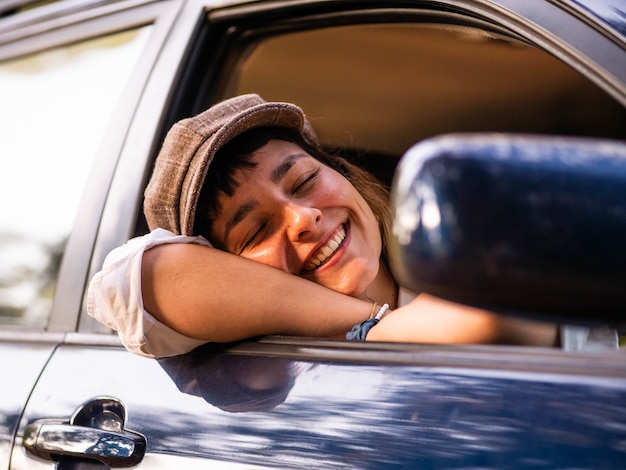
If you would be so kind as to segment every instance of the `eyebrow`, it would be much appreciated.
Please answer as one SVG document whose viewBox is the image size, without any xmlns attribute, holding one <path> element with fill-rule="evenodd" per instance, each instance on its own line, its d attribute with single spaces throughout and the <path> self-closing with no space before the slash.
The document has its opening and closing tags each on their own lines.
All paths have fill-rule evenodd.
<svg viewBox="0 0 626 470">
<path fill-rule="evenodd" d="M 294 165 L 296 160 L 300 158 L 306 157 L 307 155 L 303 153 L 296 153 L 298 154 L 293 154 L 284 159 L 277 167 L 273 169 L 270 175 L 270 180 L 275 184 L 279 183 L 280 181 L 288 172 Z"/>
</svg>

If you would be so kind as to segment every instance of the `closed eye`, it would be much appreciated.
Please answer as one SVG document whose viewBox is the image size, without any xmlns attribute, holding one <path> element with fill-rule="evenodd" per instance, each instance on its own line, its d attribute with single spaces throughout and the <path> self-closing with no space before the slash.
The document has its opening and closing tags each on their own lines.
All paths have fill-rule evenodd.
<svg viewBox="0 0 626 470">
<path fill-rule="evenodd" d="M 316 168 L 316 169 L 309 172 L 304 173 L 301 178 L 296 181 L 292 190 L 292 195 L 296 195 L 300 192 L 308 188 L 318 175 L 320 171 L 320 168 Z"/>
<path fill-rule="evenodd" d="M 246 236 L 243 243 L 239 249 L 235 251 L 235 255 L 239 255 L 244 251 L 252 247 L 261 240 L 263 233 L 266 228 L 268 224 L 267 222 L 263 222 L 262 224 L 252 229 L 249 236 Z"/>
</svg>

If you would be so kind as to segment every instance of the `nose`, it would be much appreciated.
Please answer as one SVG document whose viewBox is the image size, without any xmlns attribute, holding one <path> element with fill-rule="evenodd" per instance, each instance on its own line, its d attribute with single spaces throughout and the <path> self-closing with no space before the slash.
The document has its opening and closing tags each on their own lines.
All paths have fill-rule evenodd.
<svg viewBox="0 0 626 470">
<path fill-rule="evenodd" d="M 314 236 L 316 231 L 321 221 L 322 214 L 320 210 L 314 207 L 311 207 L 288 203 L 284 207 L 284 217 L 287 234 L 291 241 L 306 241 L 307 236 Z"/>
</svg>

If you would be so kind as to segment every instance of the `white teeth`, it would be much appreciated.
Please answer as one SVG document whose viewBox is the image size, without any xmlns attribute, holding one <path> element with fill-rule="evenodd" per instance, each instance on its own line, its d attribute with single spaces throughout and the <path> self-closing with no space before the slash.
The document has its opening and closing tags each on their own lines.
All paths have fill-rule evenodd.
<svg viewBox="0 0 626 470">
<path fill-rule="evenodd" d="M 312 258 L 308 264 L 305 269 L 308 270 L 313 270 L 318 267 L 337 250 L 345 238 L 346 234 L 345 229 L 344 231 L 343 226 L 328 243 L 328 244 L 320 248 L 317 254 Z"/>
</svg>

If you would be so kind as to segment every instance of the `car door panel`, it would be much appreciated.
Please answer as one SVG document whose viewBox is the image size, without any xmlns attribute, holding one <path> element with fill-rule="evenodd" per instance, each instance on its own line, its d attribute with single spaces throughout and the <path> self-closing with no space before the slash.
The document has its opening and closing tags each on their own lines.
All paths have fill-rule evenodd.
<svg viewBox="0 0 626 470">
<path fill-rule="evenodd" d="M 309 359 L 298 358 L 290 348 L 254 356 L 234 352 L 219 352 L 206 347 L 187 355 L 158 361 L 133 356 L 118 348 L 91 348 L 63 346 L 56 351 L 32 395 L 20 427 L 20 437 L 27 423 L 44 418 L 68 418 L 81 403 L 102 395 L 117 397 L 127 406 L 127 427 L 147 437 L 147 455 L 139 468 L 158 468 L 180 456 L 185 461 L 199 459 L 222 464 L 282 468 L 385 468 L 507 466 L 605 468 L 625 459 L 624 434 L 626 427 L 626 378 L 607 378 L 602 371 L 594 378 L 573 374 L 548 374 L 523 367 L 523 359 L 538 360 L 511 347 L 508 353 L 509 364 L 517 364 L 519 371 L 474 367 L 434 367 L 425 360 L 413 360 L 413 364 L 386 364 L 370 360 L 348 361 L 320 360 L 334 349 L 313 348 Z M 13 469 L 32 468 L 33 459 L 20 444 L 13 459 Z M 484 361 L 499 351 L 468 348 L 465 357 L 469 363 Z M 445 360 L 446 353 L 435 349 L 422 358 Z"/>
</svg>

